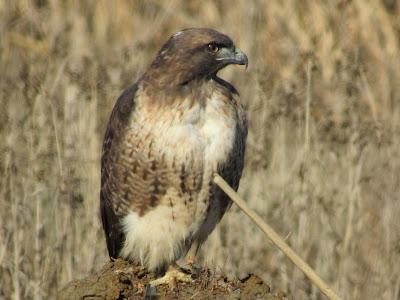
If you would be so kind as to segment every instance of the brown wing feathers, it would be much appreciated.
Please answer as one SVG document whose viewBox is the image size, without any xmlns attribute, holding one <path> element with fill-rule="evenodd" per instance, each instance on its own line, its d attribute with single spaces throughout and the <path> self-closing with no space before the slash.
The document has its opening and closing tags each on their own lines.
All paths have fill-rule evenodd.
<svg viewBox="0 0 400 300">
<path fill-rule="evenodd" d="M 124 241 L 124 237 L 120 229 L 119 218 L 114 209 L 112 201 L 117 200 L 112 198 L 112 194 L 115 188 L 114 178 L 111 178 L 112 168 L 115 167 L 116 162 L 112 160 L 117 156 L 112 152 L 117 151 L 123 129 L 125 127 L 134 108 L 134 100 L 136 92 L 138 88 L 138 84 L 135 84 L 125 91 L 119 98 L 116 103 L 112 113 L 107 127 L 103 145 L 101 164 L 101 179 L 100 204 L 102 222 L 105 233 L 107 246 L 110 258 L 117 258 L 120 250 Z"/>
</svg>

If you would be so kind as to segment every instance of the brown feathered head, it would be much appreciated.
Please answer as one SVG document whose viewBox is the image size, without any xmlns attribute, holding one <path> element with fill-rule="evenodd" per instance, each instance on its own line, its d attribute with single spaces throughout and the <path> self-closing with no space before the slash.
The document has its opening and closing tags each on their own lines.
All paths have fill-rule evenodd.
<svg viewBox="0 0 400 300">
<path fill-rule="evenodd" d="M 143 78 L 157 80 L 159 85 L 184 85 L 193 80 L 199 79 L 201 80 L 214 78 L 218 71 L 230 64 L 245 65 L 247 69 L 248 61 L 247 56 L 239 49 L 235 45 L 229 36 L 208 28 L 189 28 L 181 31 L 171 36 L 169 40 L 163 45 L 156 58 L 147 71 Z"/>
</svg>

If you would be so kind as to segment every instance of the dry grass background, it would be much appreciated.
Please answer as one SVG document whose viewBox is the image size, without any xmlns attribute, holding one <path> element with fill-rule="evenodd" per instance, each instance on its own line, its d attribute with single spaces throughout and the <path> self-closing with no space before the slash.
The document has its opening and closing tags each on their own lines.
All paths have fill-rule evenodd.
<svg viewBox="0 0 400 300">
<path fill-rule="evenodd" d="M 219 74 L 237 87 L 248 111 L 250 126 L 246 167 L 239 192 L 258 213 L 328 282 L 346 299 L 400 299 L 400 4 L 397 0 L 311 1 L 227 1 L 122 1 L 0 0 L 0 208 L 0 298 L 27 299 L 53 298 L 57 290 L 73 279 L 81 278 L 100 269 L 107 259 L 105 243 L 98 214 L 101 143 L 111 109 L 119 94 L 138 79 L 163 43 L 172 34 L 185 27 L 210 27 L 229 34 L 250 59 L 248 72 L 231 66 Z M 319 299 L 323 297 L 310 283 L 264 236 L 237 208 L 233 207 L 203 247 L 200 262 L 222 267 L 232 276 L 244 276 L 249 272 L 258 274 L 275 289 L 282 289 L 291 293 L 298 299 Z"/>
</svg>

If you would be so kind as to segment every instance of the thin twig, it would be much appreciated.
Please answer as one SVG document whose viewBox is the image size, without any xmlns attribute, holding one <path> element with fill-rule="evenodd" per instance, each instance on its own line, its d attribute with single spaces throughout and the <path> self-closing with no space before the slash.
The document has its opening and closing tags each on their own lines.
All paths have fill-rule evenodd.
<svg viewBox="0 0 400 300">
<path fill-rule="evenodd" d="M 306 154 L 308 157 L 308 153 L 310 144 L 310 112 L 311 94 L 311 90 L 312 70 L 312 62 L 310 58 L 309 58 L 307 62 L 306 70 L 307 80 L 306 100 L 305 109 L 306 107 L 306 111 L 305 118 L 306 116 L 305 125 L 305 138 Z"/>
<path fill-rule="evenodd" d="M 320 290 L 323 293 L 331 300 L 340 300 L 341 298 L 318 276 L 313 269 L 292 250 L 279 236 L 271 227 L 267 224 L 251 209 L 247 205 L 238 195 L 226 182 L 219 174 L 215 173 L 214 176 L 214 182 L 240 207 L 250 218 L 271 240 L 285 255 L 289 257 L 292 261 Z"/>
</svg>

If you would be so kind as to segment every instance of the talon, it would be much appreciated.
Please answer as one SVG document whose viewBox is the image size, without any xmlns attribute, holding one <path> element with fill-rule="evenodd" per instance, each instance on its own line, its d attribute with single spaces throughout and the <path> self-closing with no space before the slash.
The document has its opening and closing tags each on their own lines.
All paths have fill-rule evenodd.
<svg viewBox="0 0 400 300">
<path fill-rule="evenodd" d="M 190 275 L 192 280 L 195 280 L 199 278 L 198 274 L 192 274 Z"/>
<path fill-rule="evenodd" d="M 177 295 L 178 293 L 179 295 L 179 292 L 177 282 L 177 278 L 174 276 L 173 276 L 168 283 L 170 289 L 173 293 Z"/>
<path fill-rule="evenodd" d="M 155 296 L 156 294 L 156 288 L 154 286 L 148 285 L 147 284 L 145 291 L 145 296 L 148 297 Z"/>
<path fill-rule="evenodd" d="M 171 289 L 173 293 L 177 296 L 179 295 L 179 290 L 176 286 L 175 288 Z"/>
<path fill-rule="evenodd" d="M 173 263 L 168 269 L 164 276 L 155 280 L 152 281 L 148 284 L 152 287 L 163 284 L 168 284 L 169 287 L 172 292 L 177 295 L 179 294 L 179 291 L 177 282 L 179 281 L 189 283 L 194 283 L 193 274 L 187 274 L 182 271 L 178 265 L 174 264 Z"/>
</svg>

